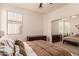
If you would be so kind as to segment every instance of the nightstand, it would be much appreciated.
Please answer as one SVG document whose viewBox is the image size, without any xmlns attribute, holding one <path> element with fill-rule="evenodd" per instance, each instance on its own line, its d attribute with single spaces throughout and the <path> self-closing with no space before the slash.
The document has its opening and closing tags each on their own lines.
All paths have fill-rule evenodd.
<svg viewBox="0 0 79 59">
<path fill-rule="evenodd" d="M 54 43 L 55 42 L 62 41 L 62 35 L 52 35 L 52 42 Z"/>
</svg>

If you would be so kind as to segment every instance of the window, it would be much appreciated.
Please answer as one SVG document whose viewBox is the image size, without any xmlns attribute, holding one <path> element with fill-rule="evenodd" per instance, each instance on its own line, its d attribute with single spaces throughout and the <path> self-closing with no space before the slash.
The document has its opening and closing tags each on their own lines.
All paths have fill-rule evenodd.
<svg viewBox="0 0 79 59">
<path fill-rule="evenodd" d="M 20 34 L 22 31 L 22 14 L 14 12 L 8 12 L 8 34 Z"/>
</svg>

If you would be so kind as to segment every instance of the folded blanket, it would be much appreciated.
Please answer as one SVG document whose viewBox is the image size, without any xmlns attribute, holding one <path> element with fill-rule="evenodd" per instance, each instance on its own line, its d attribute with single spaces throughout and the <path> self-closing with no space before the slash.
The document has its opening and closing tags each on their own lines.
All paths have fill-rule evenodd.
<svg viewBox="0 0 79 59">
<path fill-rule="evenodd" d="M 26 56 L 26 54 L 24 44 L 21 40 L 17 40 L 15 41 L 15 45 L 16 45 L 20 48 L 18 50 L 20 51 L 17 53 L 24 55 L 22 56 Z M 16 49 L 16 48 L 15 47 L 15 49 Z M 16 51 L 15 50 L 15 52 L 16 52 Z"/>
</svg>

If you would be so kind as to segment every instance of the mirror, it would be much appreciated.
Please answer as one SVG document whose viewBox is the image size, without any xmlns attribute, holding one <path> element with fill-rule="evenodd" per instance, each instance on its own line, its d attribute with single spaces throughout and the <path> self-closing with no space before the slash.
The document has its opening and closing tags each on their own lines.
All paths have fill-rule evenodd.
<svg viewBox="0 0 79 59">
<path fill-rule="evenodd" d="M 79 15 L 74 15 L 76 16 L 70 16 L 65 18 L 52 21 L 52 25 L 51 28 L 52 35 L 58 35 L 67 36 L 77 33 L 78 35 L 79 31 Z"/>
</svg>

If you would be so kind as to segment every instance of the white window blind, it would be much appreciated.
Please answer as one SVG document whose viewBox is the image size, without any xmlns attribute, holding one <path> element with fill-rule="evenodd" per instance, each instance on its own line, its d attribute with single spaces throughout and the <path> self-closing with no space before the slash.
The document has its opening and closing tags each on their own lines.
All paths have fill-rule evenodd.
<svg viewBox="0 0 79 59">
<path fill-rule="evenodd" d="M 22 14 L 14 12 L 8 12 L 8 34 L 20 34 L 22 31 Z"/>
</svg>

